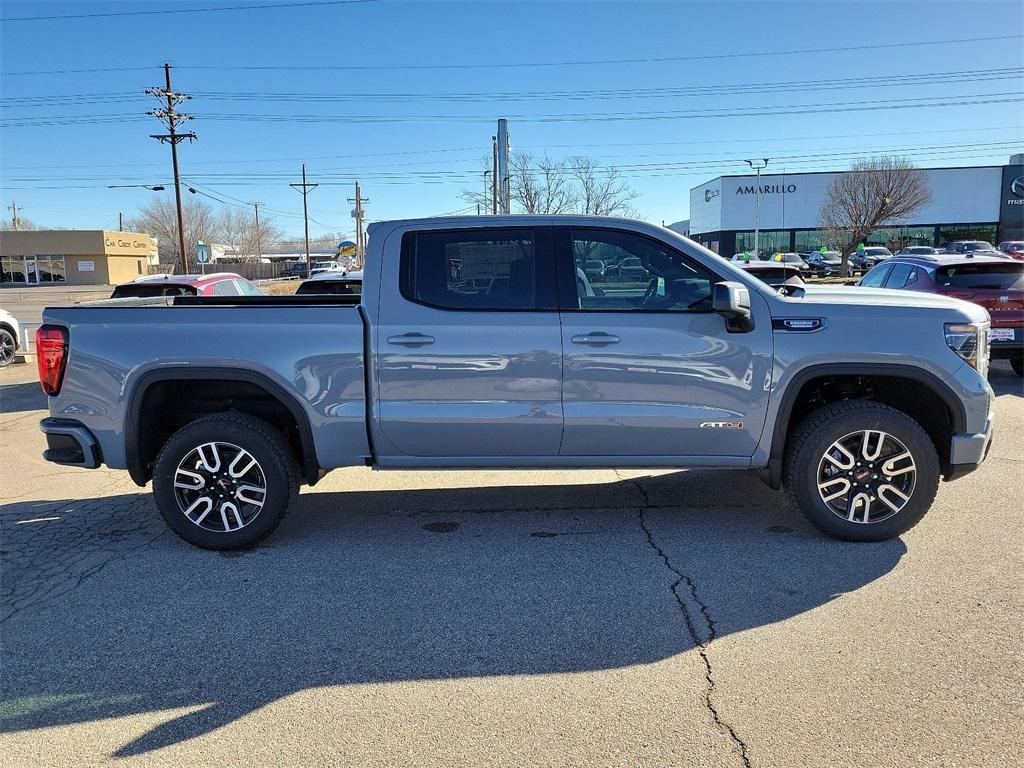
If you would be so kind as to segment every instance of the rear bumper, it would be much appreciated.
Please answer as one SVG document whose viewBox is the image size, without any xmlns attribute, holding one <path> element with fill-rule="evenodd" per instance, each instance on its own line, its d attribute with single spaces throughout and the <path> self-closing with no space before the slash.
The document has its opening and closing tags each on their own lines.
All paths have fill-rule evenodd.
<svg viewBox="0 0 1024 768">
<path fill-rule="evenodd" d="M 991 447 L 993 432 L 991 419 L 989 418 L 982 433 L 972 434 L 957 434 L 953 436 L 950 449 L 950 466 L 943 476 L 943 480 L 950 481 L 956 479 L 972 472 L 985 460 Z"/>
<path fill-rule="evenodd" d="M 1010 328 L 1000 327 L 993 327 L 990 331 L 990 358 L 995 359 L 1008 359 L 1024 354 L 1024 327 L 1014 327 Z"/>
<path fill-rule="evenodd" d="M 96 468 L 100 466 L 101 458 L 98 442 L 89 430 L 78 422 L 73 420 L 49 417 L 40 421 L 40 428 L 46 437 L 48 446 L 42 455 L 45 460 L 61 465 L 88 468 Z"/>
</svg>

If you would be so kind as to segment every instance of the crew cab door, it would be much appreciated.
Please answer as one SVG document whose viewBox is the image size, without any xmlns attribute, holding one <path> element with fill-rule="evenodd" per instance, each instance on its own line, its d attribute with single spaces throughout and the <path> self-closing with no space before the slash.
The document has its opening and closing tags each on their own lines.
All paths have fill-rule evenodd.
<svg viewBox="0 0 1024 768">
<path fill-rule="evenodd" d="M 723 318 L 711 310 L 712 285 L 722 279 L 700 261 L 664 242 L 634 230 L 590 227 L 556 227 L 554 237 L 558 262 L 563 354 L 563 394 L 564 426 L 561 454 L 565 456 L 654 457 L 690 457 L 690 463 L 700 463 L 692 457 L 748 457 L 753 454 L 765 421 L 772 354 L 771 324 L 766 302 L 751 291 L 756 328 L 748 333 L 728 333 Z M 592 282 L 580 266 L 595 258 L 605 263 L 605 280 Z"/>
<path fill-rule="evenodd" d="M 550 227 L 448 229 L 433 231 L 396 231 L 387 238 L 374 343 L 376 351 L 376 423 L 386 444 L 375 445 L 379 457 L 401 455 L 424 457 L 505 457 L 556 456 L 562 431 L 561 386 L 561 342 L 555 296 L 555 278 Z"/>
</svg>

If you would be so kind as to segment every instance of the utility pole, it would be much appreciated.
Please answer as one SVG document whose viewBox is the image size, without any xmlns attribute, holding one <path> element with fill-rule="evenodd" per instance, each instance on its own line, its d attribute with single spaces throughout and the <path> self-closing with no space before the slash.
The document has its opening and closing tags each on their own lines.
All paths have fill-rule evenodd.
<svg viewBox="0 0 1024 768">
<path fill-rule="evenodd" d="M 176 199 L 178 242 L 183 273 L 188 273 L 188 262 L 184 244 L 184 232 L 179 170 L 176 146 L 182 141 L 194 141 L 198 138 L 194 132 L 177 133 L 178 124 L 192 119 L 192 116 L 176 112 L 177 106 L 183 102 L 191 100 L 192 96 L 173 91 L 171 84 L 170 64 L 165 62 L 165 87 L 146 88 L 146 93 L 162 101 L 166 99 L 166 106 L 147 111 L 147 115 L 157 117 L 168 130 L 167 134 L 150 135 L 162 143 L 169 143 L 172 151 L 172 161 Z"/>
<path fill-rule="evenodd" d="M 356 260 L 358 267 L 362 268 L 365 252 L 365 235 L 363 227 L 363 223 L 365 212 L 362 206 L 364 203 L 369 202 L 369 199 L 363 198 L 361 194 L 359 182 L 355 182 L 355 198 L 348 198 L 348 202 L 356 204 L 352 212 L 352 216 L 356 223 L 356 245 L 357 249 Z"/>
<path fill-rule="evenodd" d="M 123 213 L 119 211 L 118 218 L 118 225 L 119 223 L 118 229 L 119 231 L 123 231 Z"/>
<path fill-rule="evenodd" d="M 258 201 L 256 201 L 249 203 L 254 207 L 255 213 L 255 226 L 257 253 L 259 262 L 262 263 L 262 253 L 261 236 L 258 210 L 262 203 Z"/>
<path fill-rule="evenodd" d="M 759 248 L 759 232 L 760 210 L 760 173 L 762 169 L 766 168 L 769 162 L 769 158 L 763 158 L 760 165 L 753 164 L 757 161 L 745 160 L 751 168 L 756 170 L 755 207 L 754 253 L 755 258 L 760 259 Z"/>
<path fill-rule="evenodd" d="M 498 192 L 500 213 L 507 216 L 510 212 L 510 199 L 509 156 L 508 119 L 499 119 L 497 135 L 497 175 L 499 179 L 499 187 Z"/>
<path fill-rule="evenodd" d="M 308 216 L 308 212 L 307 199 L 309 192 L 319 186 L 317 183 L 307 183 L 305 166 L 303 162 L 302 167 L 302 182 L 288 184 L 294 189 L 303 195 L 303 201 L 304 223 L 307 276 L 309 276 L 311 269 L 311 261 L 309 247 Z"/>
<path fill-rule="evenodd" d="M 12 210 L 12 231 L 19 231 L 20 227 L 20 221 L 18 217 L 18 207 L 16 202 L 12 201 L 12 203 L 8 206 L 8 210 Z"/>
<path fill-rule="evenodd" d="M 491 211 L 492 215 L 497 215 L 498 211 L 497 193 L 498 187 L 498 163 L 497 140 L 497 136 L 492 135 L 492 177 L 491 190 L 492 204 Z"/>
</svg>

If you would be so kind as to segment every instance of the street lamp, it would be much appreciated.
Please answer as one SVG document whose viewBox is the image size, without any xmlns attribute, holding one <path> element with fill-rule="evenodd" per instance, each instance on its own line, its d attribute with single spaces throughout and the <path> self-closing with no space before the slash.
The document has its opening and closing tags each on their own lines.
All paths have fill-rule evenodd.
<svg viewBox="0 0 1024 768">
<path fill-rule="evenodd" d="M 759 249 L 759 223 L 760 201 L 760 173 L 762 169 L 766 168 L 769 162 L 769 158 L 763 158 L 760 165 L 755 165 L 755 160 L 748 160 L 744 161 L 753 169 L 756 170 L 755 207 L 754 256 L 760 260 Z"/>
<path fill-rule="evenodd" d="M 166 187 L 160 185 L 131 184 L 133 185 L 108 185 L 107 189 L 124 188 L 140 188 L 147 189 L 151 191 L 164 191 Z"/>
</svg>

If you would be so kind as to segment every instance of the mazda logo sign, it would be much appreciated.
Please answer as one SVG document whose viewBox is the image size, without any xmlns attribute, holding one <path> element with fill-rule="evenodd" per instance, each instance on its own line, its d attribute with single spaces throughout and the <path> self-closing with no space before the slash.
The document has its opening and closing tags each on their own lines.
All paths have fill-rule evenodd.
<svg viewBox="0 0 1024 768">
<path fill-rule="evenodd" d="M 1019 197 L 1024 197 L 1024 176 L 1020 176 L 1011 181 L 1010 189 L 1013 194 Z"/>
</svg>

